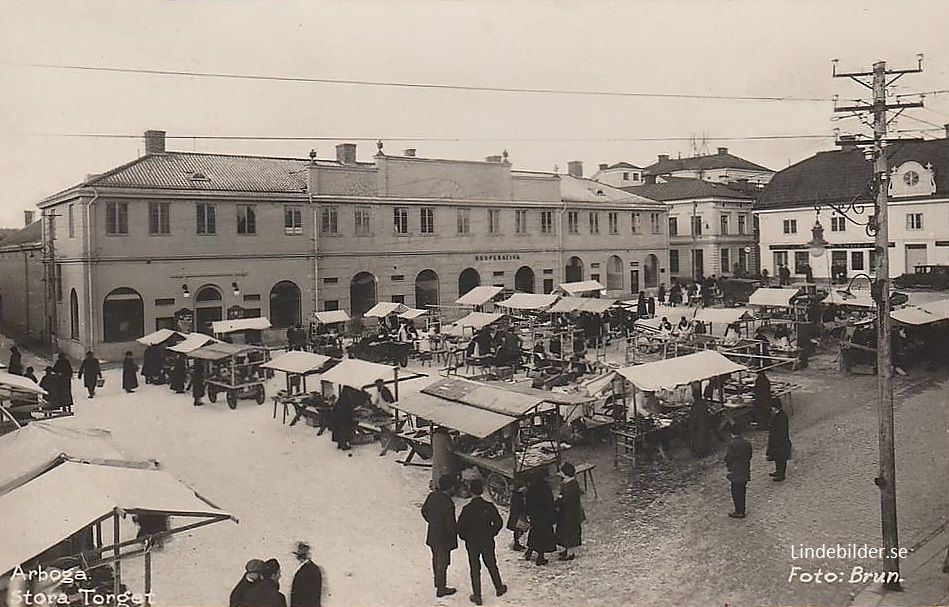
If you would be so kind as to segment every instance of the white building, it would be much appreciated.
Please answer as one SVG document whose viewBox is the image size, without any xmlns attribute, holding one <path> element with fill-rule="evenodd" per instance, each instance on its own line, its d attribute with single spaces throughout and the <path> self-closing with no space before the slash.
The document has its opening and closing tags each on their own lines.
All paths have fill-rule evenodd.
<svg viewBox="0 0 949 607">
<path fill-rule="evenodd" d="M 611 165 L 603 163 L 599 165 L 599 169 L 592 177 L 593 180 L 603 184 L 618 188 L 642 185 L 644 181 L 643 168 L 637 166 L 627 162 L 622 161 Z"/>
<path fill-rule="evenodd" d="M 863 213 L 849 212 L 850 217 L 863 222 L 874 212 L 873 195 L 869 188 L 872 175 L 872 162 L 866 159 L 862 150 L 848 147 L 844 149 L 819 153 L 776 174 L 761 194 L 755 207 L 759 228 L 762 267 L 775 276 L 778 265 L 787 265 L 793 274 L 803 274 L 803 264 L 810 264 L 815 278 L 828 278 L 834 265 L 845 267 L 850 277 L 856 272 L 871 272 L 875 261 L 873 240 L 862 226 L 849 221 L 827 205 L 847 207 L 852 203 Z M 908 141 L 891 144 L 886 150 L 890 169 L 888 217 L 890 266 L 891 278 L 912 271 L 917 264 L 949 264 L 949 125 L 946 138 L 926 141 Z M 818 218 L 824 230 L 824 237 L 829 243 L 826 253 L 819 258 L 811 257 L 806 243 L 812 238 L 811 230 Z"/>
<path fill-rule="evenodd" d="M 659 155 L 657 162 L 642 169 L 644 180 L 648 183 L 655 180 L 649 178 L 668 176 L 698 179 L 715 183 L 731 184 L 741 182 L 761 186 L 768 183 L 775 171 L 729 153 L 728 147 L 719 147 L 716 154 L 712 154 L 673 159 L 668 155 Z"/>
</svg>

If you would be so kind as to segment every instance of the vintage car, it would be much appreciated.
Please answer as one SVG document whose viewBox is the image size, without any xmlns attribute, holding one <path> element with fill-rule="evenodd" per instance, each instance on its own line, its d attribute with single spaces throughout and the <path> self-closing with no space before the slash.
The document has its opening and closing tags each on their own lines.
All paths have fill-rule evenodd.
<svg viewBox="0 0 949 607">
<path fill-rule="evenodd" d="M 941 290 L 949 289 L 949 265 L 916 265 L 913 273 L 905 273 L 894 280 L 894 284 L 899 288 L 921 288 Z"/>
</svg>

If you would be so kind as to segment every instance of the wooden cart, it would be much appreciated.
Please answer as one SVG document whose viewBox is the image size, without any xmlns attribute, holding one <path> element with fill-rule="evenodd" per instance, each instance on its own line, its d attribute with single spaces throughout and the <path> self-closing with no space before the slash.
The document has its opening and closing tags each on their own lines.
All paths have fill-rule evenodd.
<svg viewBox="0 0 949 607">
<path fill-rule="evenodd" d="M 190 352 L 188 356 L 198 361 L 204 361 L 211 367 L 207 371 L 205 381 L 208 398 L 212 403 L 216 402 L 218 394 L 224 393 L 229 407 L 236 410 L 238 398 L 253 398 L 259 404 L 264 404 L 266 397 L 264 383 L 267 377 L 267 370 L 260 367 L 270 359 L 270 352 L 267 348 L 256 346 L 222 343 L 213 343 Z"/>
</svg>

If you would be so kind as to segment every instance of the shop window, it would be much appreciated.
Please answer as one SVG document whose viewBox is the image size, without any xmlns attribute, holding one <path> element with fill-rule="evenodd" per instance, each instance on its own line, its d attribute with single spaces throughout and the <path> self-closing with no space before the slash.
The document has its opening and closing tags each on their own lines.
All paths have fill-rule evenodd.
<svg viewBox="0 0 949 607">
<path fill-rule="evenodd" d="M 144 334 L 144 306 L 142 296 L 132 288 L 120 287 L 110 292 L 104 299 L 102 312 L 103 328 L 103 341 L 108 342 L 120 342 L 133 341 Z"/>
<path fill-rule="evenodd" d="M 796 251 L 794 254 L 794 262 L 795 268 L 794 273 L 802 275 L 806 274 L 806 269 L 809 264 L 809 253 L 806 251 Z"/>
<path fill-rule="evenodd" d="M 851 266 L 852 270 L 859 271 L 864 271 L 864 255 L 862 251 L 852 251 L 850 256 L 851 260 Z"/>
</svg>

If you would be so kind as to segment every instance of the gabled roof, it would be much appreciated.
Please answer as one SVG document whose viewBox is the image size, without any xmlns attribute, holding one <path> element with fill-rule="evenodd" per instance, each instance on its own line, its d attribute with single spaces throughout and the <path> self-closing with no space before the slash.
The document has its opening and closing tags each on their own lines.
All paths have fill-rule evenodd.
<svg viewBox="0 0 949 607">
<path fill-rule="evenodd" d="M 12 246 L 21 246 L 38 245 L 42 244 L 42 221 L 38 220 L 4 238 L 0 239 L 0 248 L 4 248 Z"/>
<path fill-rule="evenodd" d="M 634 192 L 646 198 L 662 202 L 668 202 L 680 200 L 688 200 L 708 198 L 724 198 L 751 201 L 753 197 L 724 185 L 699 179 L 683 178 L 664 178 L 668 181 L 664 183 L 648 184 L 621 188 L 625 191 Z"/>
<path fill-rule="evenodd" d="M 661 160 L 644 168 L 644 173 L 651 175 L 660 175 L 678 171 L 695 170 L 728 169 L 734 169 L 769 172 L 772 170 L 729 153 L 718 153 L 709 155 L 685 158 Z"/>
<path fill-rule="evenodd" d="M 636 190 L 615 188 L 586 178 L 579 178 L 568 175 L 560 175 L 561 200 L 565 202 L 616 202 L 643 205 L 655 205 L 654 201 L 644 197 Z"/>
<path fill-rule="evenodd" d="M 619 168 L 628 169 L 633 169 L 638 170 L 643 168 L 624 161 L 620 161 L 607 167 L 609 169 L 615 169 Z"/>
<path fill-rule="evenodd" d="M 872 176 L 872 162 L 866 159 L 862 150 L 851 147 L 839 150 L 820 152 L 775 174 L 759 196 L 755 209 L 812 206 L 819 202 L 873 202 L 867 184 Z M 924 165 L 931 163 L 934 170 L 937 196 L 949 196 L 949 139 L 937 139 L 926 141 L 910 141 L 891 143 L 886 149 L 888 166 L 894 167 L 912 159 Z"/>
</svg>

